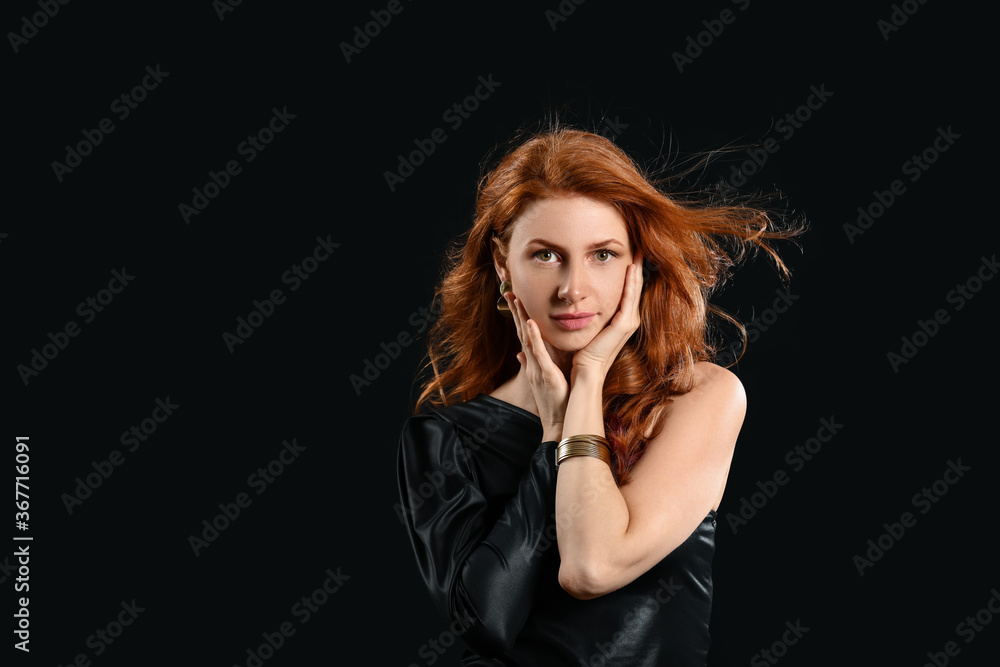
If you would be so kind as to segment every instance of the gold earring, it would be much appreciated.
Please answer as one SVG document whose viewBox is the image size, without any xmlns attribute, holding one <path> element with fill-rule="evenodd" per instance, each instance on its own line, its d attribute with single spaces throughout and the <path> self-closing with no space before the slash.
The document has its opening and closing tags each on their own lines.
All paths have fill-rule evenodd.
<svg viewBox="0 0 1000 667">
<path fill-rule="evenodd" d="M 510 311 L 509 305 L 503 295 L 507 292 L 512 290 L 512 284 L 510 280 L 503 280 L 500 285 L 500 291 L 501 295 L 496 304 L 498 311 L 504 316 L 512 319 L 513 317 Z"/>
</svg>

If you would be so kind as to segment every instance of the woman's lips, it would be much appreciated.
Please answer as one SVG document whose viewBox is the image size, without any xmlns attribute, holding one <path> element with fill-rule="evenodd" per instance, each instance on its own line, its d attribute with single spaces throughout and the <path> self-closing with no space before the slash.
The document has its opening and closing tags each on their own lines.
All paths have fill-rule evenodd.
<svg viewBox="0 0 1000 667">
<path fill-rule="evenodd" d="M 552 316 L 556 323 L 566 330 L 578 330 L 584 328 L 594 319 L 595 315 L 591 313 L 585 314 L 582 313 L 575 316 Z"/>
</svg>

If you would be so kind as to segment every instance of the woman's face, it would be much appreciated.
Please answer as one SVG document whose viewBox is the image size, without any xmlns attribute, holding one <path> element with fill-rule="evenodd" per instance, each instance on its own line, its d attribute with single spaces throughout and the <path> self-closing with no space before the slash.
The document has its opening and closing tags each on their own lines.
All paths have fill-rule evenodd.
<svg viewBox="0 0 1000 667">
<path fill-rule="evenodd" d="M 500 278 L 512 281 L 512 293 L 521 300 L 528 316 L 536 322 L 551 356 L 553 349 L 571 353 L 583 348 L 610 322 L 620 304 L 627 268 L 633 258 L 627 227 L 616 209 L 608 204 L 580 196 L 563 196 L 532 200 L 513 224 L 506 266 L 497 265 Z"/>
</svg>

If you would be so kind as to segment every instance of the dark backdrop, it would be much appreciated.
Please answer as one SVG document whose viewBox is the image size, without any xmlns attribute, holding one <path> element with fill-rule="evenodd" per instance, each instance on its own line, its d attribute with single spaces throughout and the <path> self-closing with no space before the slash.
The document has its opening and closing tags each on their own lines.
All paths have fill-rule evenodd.
<svg viewBox="0 0 1000 667">
<path fill-rule="evenodd" d="M 740 270 L 715 301 L 748 324 L 753 344 L 736 367 L 750 399 L 718 525 L 712 664 L 978 664 L 998 647 L 999 577 L 993 565 L 996 258 L 991 131 L 972 117 L 994 85 L 985 75 L 988 16 L 940 2 L 871 3 L 864 10 L 814 3 L 710 2 L 650 9 L 643 3 L 352 3 L 320 8 L 315 3 L 47 3 L 19 1 L 5 5 L 6 212 L 0 231 L 6 365 L 3 445 L 7 522 L 0 590 L 12 615 L 29 596 L 30 655 L 6 646 L 19 664 L 256 664 L 247 649 L 275 664 L 456 665 L 461 652 L 424 593 L 398 516 L 395 467 L 399 430 L 416 397 L 424 322 L 446 243 L 468 227 L 481 159 L 519 127 L 555 111 L 615 139 L 645 163 L 670 150 L 682 157 L 735 144 L 761 144 L 729 155 L 706 172 L 705 184 L 724 180 L 745 192 L 783 192 L 791 210 L 812 222 L 801 251 L 783 248 L 795 275 L 787 290 L 764 258 Z M 19 531 L 11 514 L 18 436 L 29 436 L 29 525 Z M 27 543 L 31 559 L 20 583 L 14 552 Z"/>
</svg>

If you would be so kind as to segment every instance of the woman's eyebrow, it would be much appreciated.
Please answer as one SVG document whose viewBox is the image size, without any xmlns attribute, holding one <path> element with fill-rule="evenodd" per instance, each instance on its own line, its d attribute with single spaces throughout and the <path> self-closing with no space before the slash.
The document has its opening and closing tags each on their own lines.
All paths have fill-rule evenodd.
<svg viewBox="0 0 1000 667">
<path fill-rule="evenodd" d="M 588 249 L 594 249 L 611 245 L 617 245 L 623 248 L 626 246 L 616 239 L 611 238 L 609 239 L 591 244 Z M 537 244 L 563 251 L 565 249 L 556 244 L 541 238 L 535 238 L 528 241 L 526 245 Z"/>
</svg>

